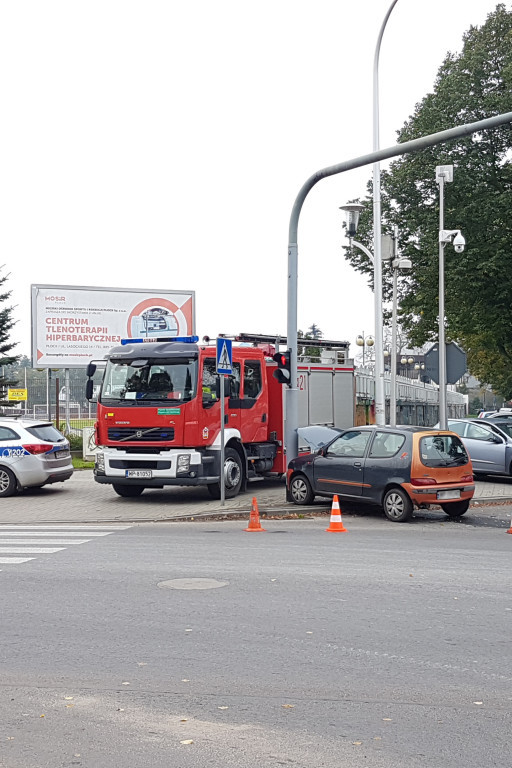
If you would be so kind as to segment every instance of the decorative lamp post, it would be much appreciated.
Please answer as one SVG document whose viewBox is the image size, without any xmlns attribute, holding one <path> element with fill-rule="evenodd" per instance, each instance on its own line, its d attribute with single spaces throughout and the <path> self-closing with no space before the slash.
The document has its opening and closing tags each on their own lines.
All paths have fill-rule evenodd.
<svg viewBox="0 0 512 768">
<path fill-rule="evenodd" d="M 393 279 L 392 339 L 390 353 L 391 357 L 390 426 L 396 426 L 396 391 L 397 387 L 396 380 L 397 356 L 397 314 L 398 270 L 406 270 L 411 269 L 412 263 L 410 259 L 399 257 L 398 252 L 398 230 L 395 226 L 394 236 L 386 235 L 381 238 L 387 247 L 386 261 L 392 259 Z M 351 247 L 356 245 L 374 265 L 374 256 L 364 245 L 353 238 L 357 233 L 360 212 L 365 207 L 358 203 L 349 203 L 339 208 L 346 213 L 346 233 L 349 238 Z M 376 345 L 376 354 L 375 377 L 377 394 L 377 378 L 381 369 L 383 375 L 385 352 L 383 352 L 381 366 L 377 366 L 378 345 Z M 380 324 L 376 321 L 376 329 L 379 325 L 378 333 L 383 337 L 382 326 L 382 317 L 380 317 Z"/>
<path fill-rule="evenodd" d="M 362 360 L 363 368 L 365 365 L 365 348 L 374 346 L 375 341 L 372 336 L 365 336 L 364 333 L 357 336 L 356 340 L 356 344 L 360 347 L 362 347 Z"/>
</svg>

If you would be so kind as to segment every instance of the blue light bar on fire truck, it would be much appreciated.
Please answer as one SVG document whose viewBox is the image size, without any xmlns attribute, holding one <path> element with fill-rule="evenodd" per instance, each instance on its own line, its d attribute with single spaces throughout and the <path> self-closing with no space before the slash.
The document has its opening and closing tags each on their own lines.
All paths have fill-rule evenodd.
<svg viewBox="0 0 512 768">
<path fill-rule="evenodd" d="M 145 343 L 168 342 L 174 342 L 189 343 L 191 344 L 196 343 L 200 340 L 198 336 L 182 336 L 180 337 L 172 337 L 136 338 L 121 339 L 121 345 L 125 345 L 135 343 Z"/>
</svg>

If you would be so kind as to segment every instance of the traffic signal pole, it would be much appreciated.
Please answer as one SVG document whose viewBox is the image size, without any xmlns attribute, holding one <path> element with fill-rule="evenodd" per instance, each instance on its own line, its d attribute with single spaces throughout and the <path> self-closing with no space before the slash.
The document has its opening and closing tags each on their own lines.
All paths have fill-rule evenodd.
<svg viewBox="0 0 512 768">
<path fill-rule="evenodd" d="M 298 343 L 297 337 L 298 253 L 298 224 L 303 204 L 311 189 L 322 179 L 397 156 L 420 151 L 426 148 L 470 135 L 477 132 L 498 127 L 512 122 L 512 111 L 499 115 L 432 134 L 349 160 L 320 170 L 309 177 L 300 190 L 295 200 L 290 217 L 288 251 L 288 286 L 287 335 L 290 352 L 290 367 L 291 385 L 286 394 L 285 442 L 287 463 L 298 456 L 298 396 L 297 365 Z M 376 410 L 381 412 L 385 404 L 376 402 Z"/>
</svg>

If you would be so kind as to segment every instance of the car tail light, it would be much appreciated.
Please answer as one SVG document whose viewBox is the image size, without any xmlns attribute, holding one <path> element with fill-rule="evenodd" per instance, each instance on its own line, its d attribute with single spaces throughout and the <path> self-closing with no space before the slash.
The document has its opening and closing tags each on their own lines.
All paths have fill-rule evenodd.
<svg viewBox="0 0 512 768">
<path fill-rule="evenodd" d="M 22 446 L 28 453 L 35 455 L 43 454 L 49 452 L 53 450 L 53 445 L 49 444 L 40 443 L 38 444 L 26 444 Z"/>
<path fill-rule="evenodd" d="M 428 486 L 437 485 L 437 481 L 433 478 L 429 477 L 423 477 L 421 478 L 412 478 L 410 483 L 414 486 Z"/>
<path fill-rule="evenodd" d="M 465 483 L 468 482 L 473 482 L 473 478 L 474 479 L 472 474 L 468 474 L 463 476 L 462 477 L 460 481 L 461 482 Z"/>
</svg>

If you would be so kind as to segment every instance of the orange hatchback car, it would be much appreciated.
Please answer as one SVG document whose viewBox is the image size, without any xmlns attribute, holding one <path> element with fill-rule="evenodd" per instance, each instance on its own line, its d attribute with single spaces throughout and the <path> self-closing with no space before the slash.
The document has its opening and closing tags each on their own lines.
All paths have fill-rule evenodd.
<svg viewBox="0 0 512 768">
<path fill-rule="evenodd" d="M 381 506 L 386 516 L 393 522 L 404 522 L 411 518 L 415 506 L 439 505 L 449 517 L 459 517 L 467 511 L 475 490 L 471 461 L 459 436 L 453 432 L 414 426 L 365 426 L 337 432 L 331 428 L 307 427 L 299 429 L 300 440 L 309 443 L 317 452 L 299 456 L 290 462 L 287 474 L 287 499 L 299 505 L 311 504 L 315 495 L 330 497 L 336 494 L 341 499 L 371 503 Z M 321 429 L 325 429 L 326 443 L 320 446 Z"/>
</svg>

